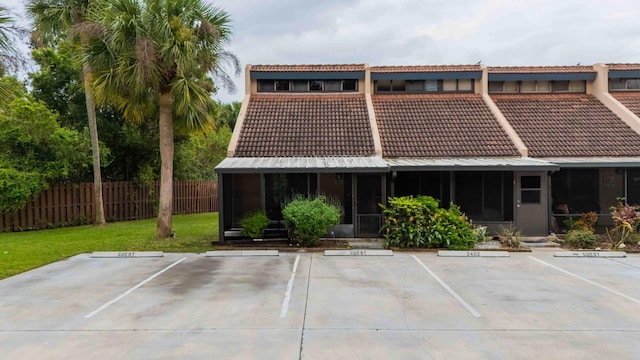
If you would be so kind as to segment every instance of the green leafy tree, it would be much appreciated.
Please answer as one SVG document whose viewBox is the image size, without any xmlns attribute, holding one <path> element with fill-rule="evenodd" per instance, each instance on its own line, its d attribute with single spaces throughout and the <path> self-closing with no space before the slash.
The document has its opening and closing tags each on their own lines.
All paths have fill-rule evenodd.
<svg viewBox="0 0 640 360">
<path fill-rule="evenodd" d="M 239 114 L 242 104 L 239 102 L 226 103 L 222 103 L 218 102 L 217 105 L 216 128 L 220 128 L 226 126 L 233 130 Z"/>
<path fill-rule="evenodd" d="M 86 137 L 76 131 L 62 128 L 57 121 L 57 114 L 49 110 L 42 102 L 36 101 L 20 92 L 21 86 L 15 79 L 3 78 L 0 82 L 13 88 L 12 96 L 0 102 L 0 146 L 3 150 L 0 154 L 0 212 L 16 211 L 24 206 L 30 197 L 45 189 L 51 183 L 65 180 L 78 174 L 88 167 L 91 161 L 88 154 L 90 147 Z"/>
<path fill-rule="evenodd" d="M 224 49 L 230 39 L 231 32 L 228 13 L 197 0 L 99 0 L 90 13 L 94 38 L 86 50 L 86 59 L 95 71 L 94 86 L 98 100 L 103 103 L 112 103 L 130 120 L 140 122 L 153 114 L 156 108 L 158 113 L 161 168 L 158 220 L 156 233 L 159 238 L 166 238 L 171 235 L 173 166 L 174 156 L 174 131 L 204 130 L 215 125 L 215 103 L 210 96 L 216 90 L 211 76 L 222 81 L 226 86 L 233 86 L 230 77 L 225 71 L 228 64 L 239 74 L 239 65 L 236 57 Z"/>
<path fill-rule="evenodd" d="M 227 126 L 223 126 L 215 130 L 211 130 L 205 133 L 189 135 L 184 141 L 176 144 L 174 178 L 178 180 L 212 180 L 216 179 L 215 168 L 226 156 L 228 147 L 232 134 L 231 130 Z"/>
<path fill-rule="evenodd" d="M 56 44 L 61 41 L 71 41 L 77 48 L 86 42 L 89 36 L 88 32 L 87 13 L 90 0 L 28 0 L 26 5 L 27 11 L 34 23 L 35 28 L 34 37 L 40 45 L 47 45 Z M 91 69 L 88 63 L 84 62 L 82 67 L 85 101 L 92 148 L 94 181 L 95 213 L 95 225 L 102 225 L 106 224 L 103 201 L 99 143 L 97 127 L 94 95 L 90 83 Z"/>
</svg>

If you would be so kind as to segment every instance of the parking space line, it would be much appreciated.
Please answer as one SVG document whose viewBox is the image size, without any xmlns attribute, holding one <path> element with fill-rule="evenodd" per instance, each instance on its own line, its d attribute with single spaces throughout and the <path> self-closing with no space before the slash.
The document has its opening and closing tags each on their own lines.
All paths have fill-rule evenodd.
<svg viewBox="0 0 640 360">
<path fill-rule="evenodd" d="M 144 285 L 158 276 L 187 259 L 184 257 L 151 276 L 146 279 L 114 299 L 104 304 L 89 314 L 85 315 L 85 318 L 90 318 L 104 310 L 116 302 L 120 300 L 126 296 L 140 287 Z"/>
<path fill-rule="evenodd" d="M 412 255 L 413 258 L 433 277 L 444 289 L 448 291 L 451 296 L 452 296 L 476 318 L 481 317 L 481 315 L 470 305 L 443 281 L 424 264 L 416 255 Z"/>
<path fill-rule="evenodd" d="M 624 294 L 610 288 L 578 275 L 563 269 L 539 259 L 532 256 L 527 256 L 530 258 L 540 263 L 548 266 L 561 272 L 593 285 L 615 294 L 632 301 L 636 303 L 640 304 L 640 300 L 636 299 Z"/>
<path fill-rule="evenodd" d="M 300 258 L 300 255 L 297 255 L 295 259 L 290 280 L 288 282 L 286 291 L 281 310 L 280 318 L 285 318 L 287 314 L 292 290 L 297 269 Z"/>
</svg>

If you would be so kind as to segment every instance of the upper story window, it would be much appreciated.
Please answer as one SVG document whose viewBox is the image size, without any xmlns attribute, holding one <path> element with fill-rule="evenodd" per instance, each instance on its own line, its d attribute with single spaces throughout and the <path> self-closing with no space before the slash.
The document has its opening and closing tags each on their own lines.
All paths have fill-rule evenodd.
<svg viewBox="0 0 640 360">
<path fill-rule="evenodd" d="M 635 91 L 640 90 L 640 79 L 634 78 L 627 79 L 609 79 L 609 87 L 610 91 Z"/>
<path fill-rule="evenodd" d="M 454 92 L 473 92 L 473 80 L 469 79 L 449 79 L 445 80 L 378 80 L 374 81 L 374 88 L 376 93 L 431 93 Z"/>
<path fill-rule="evenodd" d="M 490 81 L 488 91 L 491 93 L 569 93 L 583 93 L 586 89 L 586 85 L 585 81 L 578 81 L 559 80 L 555 81 Z"/>
<path fill-rule="evenodd" d="M 258 92 L 353 92 L 357 91 L 358 85 L 358 80 L 354 79 L 338 80 L 270 80 L 260 79 L 258 82 Z"/>
</svg>

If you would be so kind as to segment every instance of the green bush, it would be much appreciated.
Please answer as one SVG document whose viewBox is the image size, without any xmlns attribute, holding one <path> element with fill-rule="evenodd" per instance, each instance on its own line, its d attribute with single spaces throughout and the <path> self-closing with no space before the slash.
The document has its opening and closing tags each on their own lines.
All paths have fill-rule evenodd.
<svg viewBox="0 0 640 360">
<path fill-rule="evenodd" d="M 596 243 L 596 235 L 591 232 L 591 231 L 583 229 L 577 229 L 575 230 L 571 230 L 567 233 L 565 237 L 565 241 L 566 245 L 572 248 L 594 248 Z"/>
<path fill-rule="evenodd" d="M 437 248 L 444 247 L 451 249 L 467 249 L 472 248 L 479 236 L 473 230 L 469 221 L 456 205 L 451 204 L 449 209 L 439 208 L 437 199 L 427 196 L 420 196 L 416 198 L 409 196 L 390 198 L 388 206 L 381 205 L 385 219 L 381 231 L 385 240 L 385 245 L 402 248 L 423 247 Z"/>
<path fill-rule="evenodd" d="M 318 241 L 321 236 L 327 233 L 330 228 L 340 223 L 342 212 L 341 207 L 324 196 L 319 195 L 312 199 L 308 199 L 302 196 L 297 196 L 283 207 L 282 213 L 289 235 L 293 240 L 298 242 L 301 246 L 316 246 Z"/>
<path fill-rule="evenodd" d="M 262 238 L 265 230 L 269 223 L 269 220 L 266 214 L 262 211 L 259 211 L 248 215 L 241 219 L 240 223 L 242 227 L 242 233 L 246 236 L 253 238 Z"/>
</svg>

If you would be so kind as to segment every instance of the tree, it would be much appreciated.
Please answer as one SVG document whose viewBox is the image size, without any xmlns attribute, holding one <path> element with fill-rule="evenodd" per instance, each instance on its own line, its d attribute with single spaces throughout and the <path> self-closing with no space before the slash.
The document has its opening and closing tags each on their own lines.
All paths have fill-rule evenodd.
<svg viewBox="0 0 640 360">
<path fill-rule="evenodd" d="M 241 107 L 242 103 L 240 102 L 234 102 L 225 104 L 218 102 L 217 105 L 217 115 L 216 128 L 220 128 L 226 125 L 232 130 L 234 129 Z"/>
<path fill-rule="evenodd" d="M 15 78 L 0 78 L 0 83 L 11 89 L 12 93 L 6 98 L 0 99 L 0 146 L 3 150 L 0 154 L 0 213 L 7 211 L 17 211 L 25 205 L 28 199 L 48 187 L 51 182 L 66 180 L 89 166 L 90 160 L 87 154 L 90 147 L 86 138 L 76 131 L 63 128 L 58 124 L 57 114 L 49 110 L 44 104 L 29 97 L 21 84 Z"/>
<path fill-rule="evenodd" d="M 90 18 L 93 22 L 92 33 L 96 36 L 86 49 L 86 59 L 94 71 L 94 88 L 98 102 L 114 104 L 131 121 L 141 121 L 152 114 L 157 108 L 161 162 L 158 220 L 156 234 L 160 239 L 171 236 L 174 145 L 174 131 L 185 132 L 210 128 L 215 125 L 215 103 L 210 96 L 216 91 L 212 77 L 232 88 L 233 84 L 225 70 L 228 65 L 232 66 L 237 74 L 241 70 L 236 56 L 225 50 L 231 34 L 228 14 L 199 0 L 101 0 L 90 13 Z"/>
<path fill-rule="evenodd" d="M 42 44 L 52 44 L 65 39 L 73 40 L 75 45 L 82 45 L 88 37 L 86 30 L 86 15 L 90 0 L 28 0 L 26 8 L 35 25 L 35 34 Z M 82 69 L 85 99 L 92 149 L 93 170 L 94 180 L 95 214 L 95 220 L 94 225 L 102 225 L 106 224 L 103 201 L 99 143 L 96 118 L 94 95 L 90 85 L 91 69 L 87 63 L 82 63 Z"/>
<path fill-rule="evenodd" d="M 15 45 L 15 39 L 24 33 L 26 31 L 15 24 L 15 20 L 7 8 L 0 6 L 0 76 L 6 75 L 8 70 L 17 70 L 24 65 L 25 61 L 24 57 L 19 49 Z M 10 89 L 0 87 L 0 96 L 4 96 Z"/>
</svg>

